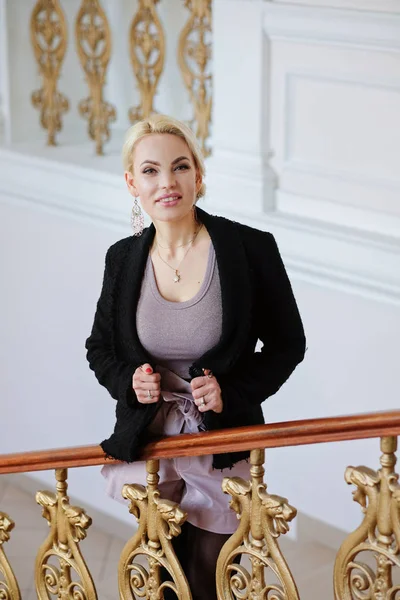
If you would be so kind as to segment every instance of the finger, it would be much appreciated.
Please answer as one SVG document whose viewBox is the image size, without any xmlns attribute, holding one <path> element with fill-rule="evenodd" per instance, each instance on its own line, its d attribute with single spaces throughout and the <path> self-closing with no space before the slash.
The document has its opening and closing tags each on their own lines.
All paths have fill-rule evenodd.
<svg viewBox="0 0 400 600">
<path fill-rule="evenodd" d="M 142 404 L 149 404 L 156 403 L 158 402 L 158 398 L 149 399 L 147 398 L 138 398 L 138 402 Z"/>
<path fill-rule="evenodd" d="M 140 371 L 133 378 L 140 382 L 153 383 L 157 383 L 161 381 L 161 375 L 158 373 L 147 375 Z"/>
<path fill-rule="evenodd" d="M 136 386 L 137 390 L 144 391 L 146 394 L 148 390 L 156 392 L 160 391 L 160 385 L 157 383 L 145 382 L 141 382 L 140 384 Z"/>
<path fill-rule="evenodd" d="M 135 391 L 137 399 L 140 401 L 144 403 L 150 403 L 157 402 L 160 398 L 160 393 L 155 392 L 151 392 L 151 397 L 149 396 L 147 392 L 141 391 L 137 391 L 136 393 Z"/>
<path fill-rule="evenodd" d="M 215 392 L 216 388 L 212 385 L 211 384 L 207 384 L 202 387 L 198 388 L 192 392 L 192 395 L 195 400 L 201 400 L 202 397 L 212 395 L 214 391 Z"/>
<path fill-rule="evenodd" d="M 144 363 L 146 364 L 141 365 L 140 369 L 147 374 L 151 374 L 153 373 L 153 369 L 151 365 L 148 363 Z"/>
<path fill-rule="evenodd" d="M 206 412 L 210 410 L 213 410 L 214 401 L 213 400 L 209 400 L 211 401 L 204 403 L 206 404 L 200 403 L 198 406 L 198 410 L 201 412 Z"/>
<path fill-rule="evenodd" d="M 136 394 L 138 401 L 144 404 L 149 404 L 153 403 L 158 402 L 158 401 L 160 397 L 160 393 L 156 392 L 152 393 L 152 396 L 150 397 L 147 392 L 141 391 L 137 391 Z"/>
<path fill-rule="evenodd" d="M 198 388 L 203 386 L 209 381 L 208 378 L 201 376 L 203 377 L 197 377 L 191 380 L 191 384 L 192 390 L 198 389 Z"/>
<path fill-rule="evenodd" d="M 212 403 L 213 399 L 212 397 L 206 394 L 200 396 L 199 397 L 194 399 L 194 401 L 197 407 L 200 407 Z"/>
<path fill-rule="evenodd" d="M 213 374 L 211 370 L 209 369 L 202 369 L 204 374 L 207 378 L 212 378 L 213 376 Z"/>
</svg>

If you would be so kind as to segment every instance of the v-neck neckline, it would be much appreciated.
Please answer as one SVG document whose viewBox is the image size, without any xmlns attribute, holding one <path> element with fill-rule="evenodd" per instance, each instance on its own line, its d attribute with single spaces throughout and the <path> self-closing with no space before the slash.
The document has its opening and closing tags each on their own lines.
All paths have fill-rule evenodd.
<svg viewBox="0 0 400 600">
<path fill-rule="evenodd" d="M 210 240 L 206 270 L 203 280 L 199 289 L 193 297 L 185 301 L 172 301 L 164 298 L 160 292 L 157 284 L 153 261 L 150 252 L 149 254 L 146 267 L 146 271 L 148 275 L 151 288 L 154 298 L 162 305 L 171 309 L 178 310 L 188 308 L 196 304 L 203 298 L 210 286 L 215 264 L 215 254 L 212 243 Z"/>
</svg>

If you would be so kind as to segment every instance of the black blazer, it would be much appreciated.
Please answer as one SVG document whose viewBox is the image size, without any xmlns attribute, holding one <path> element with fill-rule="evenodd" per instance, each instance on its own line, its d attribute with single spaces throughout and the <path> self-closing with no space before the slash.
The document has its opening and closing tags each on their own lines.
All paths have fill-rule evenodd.
<svg viewBox="0 0 400 600">
<path fill-rule="evenodd" d="M 222 334 L 219 342 L 190 367 L 191 378 L 202 375 L 203 368 L 212 370 L 222 389 L 223 411 L 220 415 L 210 411 L 204 413 L 204 428 L 209 430 L 264 423 L 261 404 L 268 397 L 275 394 L 305 355 L 305 337 L 301 320 L 287 275 L 273 235 L 221 217 L 211 215 L 197 207 L 198 218 L 204 223 L 213 243 L 219 270 L 223 313 Z M 102 291 L 98 303 L 91 334 L 86 343 L 88 361 L 98 380 L 117 401 L 115 432 L 101 444 L 106 454 L 127 462 L 134 461 L 138 455 L 138 449 L 146 440 L 146 430 L 161 403 L 139 404 L 132 388 L 132 376 L 137 367 L 147 362 L 156 367 L 139 342 L 136 327 L 136 310 L 148 253 L 155 234 L 155 228 L 152 224 L 141 236 L 122 239 L 109 248 L 107 253 Z M 248 456 L 248 452 L 213 455 L 213 468 L 225 468 Z M 264 343 L 261 352 L 254 352 L 258 338 Z"/>
</svg>

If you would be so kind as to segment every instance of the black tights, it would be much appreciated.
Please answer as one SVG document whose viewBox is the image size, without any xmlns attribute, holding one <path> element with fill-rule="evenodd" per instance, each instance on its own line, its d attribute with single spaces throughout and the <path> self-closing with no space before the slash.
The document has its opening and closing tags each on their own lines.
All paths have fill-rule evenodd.
<svg viewBox="0 0 400 600">
<path fill-rule="evenodd" d="M 217 600 L 215 580 L 216 568 L 217 561 L 221 548 L 230 536 L 230 534 L 219 534 L 211 532 L 195 527 L 189 523 L 185 523 L 182 528 L 182 532 L 178 537 L 173 540 L 174 549 L 185 573 L 188 580 L 192 595 L 193 600 Z M 178 598 L 172 590 L 165 590 L 164 600 L 175 600 Z"/>
</svg>

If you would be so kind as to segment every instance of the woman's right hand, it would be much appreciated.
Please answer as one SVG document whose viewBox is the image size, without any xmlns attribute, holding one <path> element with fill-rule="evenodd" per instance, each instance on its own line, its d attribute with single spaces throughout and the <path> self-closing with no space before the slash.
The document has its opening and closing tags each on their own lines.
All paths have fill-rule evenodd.
<svg viewBox="0 0 400 600">
<path fill-rule="evenodd" d="M 151 365 L 146 363 L 137 368 L 132 378 L 132 387 L 135 392 L 139 402 L 145 404 L 154 403 L 159 400 L 161 391 L 161 375 L 158 373 L 154 373 Z M 151 398 L 149 392 L 150 390 Z"/>
</svg>

